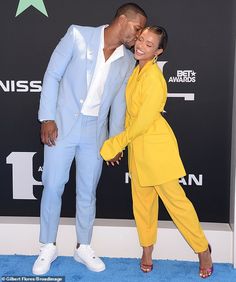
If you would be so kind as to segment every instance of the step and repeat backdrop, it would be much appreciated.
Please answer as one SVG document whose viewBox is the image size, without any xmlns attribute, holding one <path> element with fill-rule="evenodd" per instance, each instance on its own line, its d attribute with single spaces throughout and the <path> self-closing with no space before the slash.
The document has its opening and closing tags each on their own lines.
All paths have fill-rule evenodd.
<svg viewBox="0 0 236 282">
<path fill-rule="evenodd" d="M 160 58 L 159 65 L 163 72 L 168 84 L 168 98 L 165 117 L 171 125 L 177 137 L 182 158 L 188 175 L 180 180 L 188 196 L 192 200 L 201 221 L 214 222 L 229 222 L 229 196 L 232 99 L 234 49 L 233 0 L 206 0 L 202 1 L 190 0 L 153 0 L 133 1 L 142 6 L 148 15 L 148 24 L 162 25 L 167 29 L 169 36 L 169 43 L 165 54 Z M 1 123 L 0 152 L 0 216 L 38 216 L 42 190 L 41 176 L 43 169 L 43 146 L 40 141 L 40 123 L 36 120 L 43 76 L 51 54 L 58 42 L 71 24 L 95 26 L 110 23 L 117 8 L 127 1 L 102 0 L 98 1 L 60 0 L 12 0 L 0 2 L 0 119 Z M 104 168 L 97 192 L 97 218 L 133 219 L 127 163 L 127 151 L 119 167 L 107 167 L 104 162 Z M 75 176 L 73 163 L 70 179 L 66 187 L 63 197 L 62 217 L 75 217 Z M 170 219 L 165 209 L 161 204 L 159 218 L 163 220 Z"/>
</svg>

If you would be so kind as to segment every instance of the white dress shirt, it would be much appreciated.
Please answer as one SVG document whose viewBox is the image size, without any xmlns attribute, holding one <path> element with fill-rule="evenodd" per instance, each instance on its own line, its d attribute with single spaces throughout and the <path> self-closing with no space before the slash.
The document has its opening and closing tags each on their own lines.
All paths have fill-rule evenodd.
<svg viewBox="0 0 236 282">
<path fill-rule="evenodd" d="M 89 89 L 85 101 L 81 100 L 80 101 L 83 105 L 81 111 L 82 114 L 90 116 L 98 116 L 101 100 L 104 89 L 104 88 L 109 71 L 112 62 L 113 62 L 123 56 L 124 56 L 124 46 L 122 45 L 117 48 L 116 49 L 112 54 L 107 61 L 105 61 L 104 52 L 103 53 L 104 43 L 104 30 L 107 25 L 104 25 L 101 32 L 101 37 L 100 42 L 97 59 L 95 69 Z"/>
</svg>

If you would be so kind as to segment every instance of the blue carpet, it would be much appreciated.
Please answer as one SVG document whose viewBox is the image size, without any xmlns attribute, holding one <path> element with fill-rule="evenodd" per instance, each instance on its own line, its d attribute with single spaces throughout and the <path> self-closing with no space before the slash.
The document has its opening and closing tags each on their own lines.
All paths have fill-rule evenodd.
<svg viewBox="0 0 236 282">
<path fill-rule="evenodd" d="M 146 281 L 151 282 L 196 282 L 200 281 L 231 282 L 236 282 L 236 271 L 231 264 L 214 263 L 214 274 L 206 280 L 204 280 L 198 277 L 198 263 L 196 262 L 177 261 L 167 260 L 154 260 L 154 268 L 152 272 L 147 274 L 143 273 L 139 270 L 139 259 L 107 258 L 103 258 L 106 265 L 106 269 L 104 272 L 96 273 L 88 271 L 86 267 L 77 262 L 71 257 L 58 257 L 58 259 L 53 263 L 50 271 L 46 276 L 65 276 L 65 281 L 70 282 L 132 282 Z M 34 256 L 12 255 L 2 255 L 0 258 L 0 282 L 1 280 L 1 276 L 32 276 L 31 269 L 36 257 Z"/>
</svg>

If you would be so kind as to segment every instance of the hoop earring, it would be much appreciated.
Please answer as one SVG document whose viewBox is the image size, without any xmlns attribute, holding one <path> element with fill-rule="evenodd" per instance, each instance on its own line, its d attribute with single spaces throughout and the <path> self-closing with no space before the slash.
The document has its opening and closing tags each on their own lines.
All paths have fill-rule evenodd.
<svg viewBox="0 0 236 282">
<path fill-rule="evenodd" d="M 154 65 L 157 61 L 158 57 L 156 54 L 153 59 L 153 63 Z"/>
</svg>

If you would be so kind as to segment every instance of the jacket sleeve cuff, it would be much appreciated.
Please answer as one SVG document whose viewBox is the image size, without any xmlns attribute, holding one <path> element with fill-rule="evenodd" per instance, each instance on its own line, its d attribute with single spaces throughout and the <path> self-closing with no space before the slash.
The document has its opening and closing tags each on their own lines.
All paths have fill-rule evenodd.
<svg viewBox="0 0 236 282">
<path fill-rule="evenodd" d="M 105 161 L 111 160 L 113 158 L 119 153 L 122 151 L 122 150 L 123 149 L 118 146 L 114 144 L 113 144 L 112 140 L 113 138 L 110 139 L 105 141 L 100 151 L 100 153 L 102 157 Z"/>
</svg>

